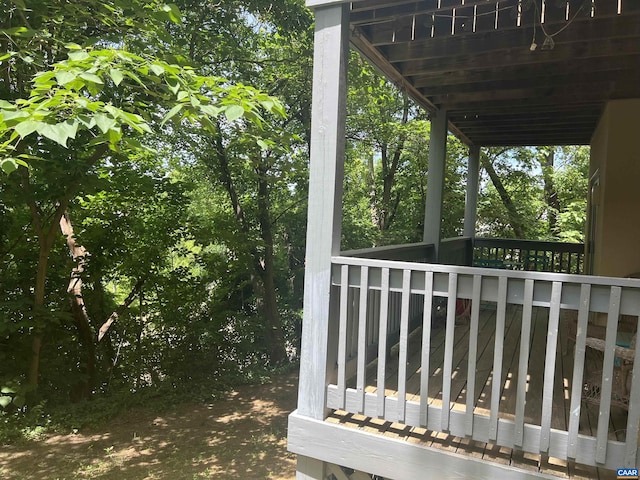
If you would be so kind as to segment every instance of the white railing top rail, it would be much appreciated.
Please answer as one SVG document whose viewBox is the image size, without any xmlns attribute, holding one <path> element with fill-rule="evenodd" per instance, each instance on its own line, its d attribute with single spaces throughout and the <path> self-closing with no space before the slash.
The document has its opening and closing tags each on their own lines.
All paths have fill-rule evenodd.
<svg viewBox="0 0 640 480">
<path fill-rule="evenodd" d="M 492 247 L 517 248 L 531 250 L 542 250 L 575 253 L 583 253 L 584 249 L 584 243 L 579 243 L 561 242 L 541 240 L 517 239 L 489 237 L 473 237 L 474 247 Z"/>
<path fill-rule="evenodd" d="M 374 255 L 372 256 L 393 252 L 400 252 L 426 249 L 435 247 L 432 243 L 420 242 L 415 243 L 394 245 L 390 245 L 367 248 L 347 250 L 341 252 L 341 256 L 356 257 L 367 257 L 367 255 Z"/>
<path fill-rule="evenodd" d="M 473 277 L 478 276 L 483 278 L 482 301 L 498 301 L 498 295 L 500 279 L 507 279 L 509 286 L 505 302 L 510 304 L 523 305 L 525 300 L 525 282 L 532 279 L 537 285 L 533 302 L 533 306 L 550 307 L 553 302 L 552 287 L 554 283 L 563 283 L 560 305 L 563 309 L 580 310 L 580 290 L 582 285 L 590 285 L 591 289 L 590 311 L 598 313 L 607 313 L 609 309 L 609 295 L 612 287 L 624 288 L 620 308 L 620 314 L 640 316 L 640 279 L 582 275 L 547 272 L 508 270 L 412 262 L 335 256 L 331 258 L 334 265 L 347 265 L 357 267 L 369 267 L 370 287 L 373 291 L 381 288 L 381 271 L 386 268 L 391 272 L 389 276 L 389 290 L 398 292 L 402 292 L 402 270 L 414 272 L 433 272 L 433 294 L 437 296 L 447 296 L 447 281 L 449 274 L 457 274 L 459 279 L 457 297 L 463 299 L 471 299 L 473 295 Z M 411 293 L 423 294 L 425 290 L 424 275 L 413 275 L 411 281 Z M 360 279 L 357 271 L 347 277 L 349 285 L 355 287 L 359 285 Z M 335 285 L 340 284 L 339 271 L 333 271 L 333 281 Z"/>
<path fill-rule="evenodd" d="M 508 270 L 474 267 L 401 261 L 363 258 L 358 257 L 332 256 L 332 263 L 342 265 L 365 266 L 377 268 L 405 269 L 426 272 L 430 271 L 436 273 L 453 273 L 471 275 L 480 275 L 490 277 L 504 277 L 524 280 L 529 279 L 544 281 L 609 286 L 617 286 L 635 288 L 640 288 L 640 279 L 576 274 L 569 274 L 550 272 Z"/>
</svg>

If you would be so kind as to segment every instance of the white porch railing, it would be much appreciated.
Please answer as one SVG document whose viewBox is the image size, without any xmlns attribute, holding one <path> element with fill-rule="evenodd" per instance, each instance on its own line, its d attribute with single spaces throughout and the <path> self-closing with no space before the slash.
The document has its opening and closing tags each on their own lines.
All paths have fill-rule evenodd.
<svg viewBox="0 0 640 480">
<path fill-rule="evenodd" d="M 333 257 L 332 318 L 333 342 L 329 345 L 337 367 L 327 387 L 327 407 L 454 435 L 562 459 L 572 459 L 579 463 L 609 468 L 636 467 L 640 459 L 638 448 L 638 430 L 640 419 L 640 374 L 632 367 L 625 441 L 609 440 L 609 424 L 616 363 L 615 350 L 620 321 L 636 330 L 640 312 L 640 280 L 464 267 L 345 257 Z M 599 414 L 596 433 L 592 436 L 579 433 L 585 372 L 585 356 L 588 321 L 598 316 L 606 316 L 606 344 L 601 373 Z M 567 312 L 578 318 L 571 380 L 566 392 L 570 405 L 567 428 L 552 428 L 552 416 L 559 332 Z M 495 307 L 495 340 L 493 354 L 490 407 L 487 412 L 476 409 L 479 387 L 476 383 L 480 310 L 481 304 Z M 515 412 L 506 418 L 503 411 L 503 358 L 505 343 L 505 320 L 507 308 L 515 305 L 522 309 L 519 355 L 516 362 Z M 443 350 L 441 402 L 432 402 L 429 395 L 433 300 L 438 297 L 446 299 L 447 309 Z M 419 378 L 418 394 L 412 397 L 407 390 L 410 333 L 415 325 L 421 327 Z M 456 299 L 471 299 L 468 342 L 454 342 Z M 532 330 L 538 318 L 532 313 L 538 306 L 548 310 L 545 352 L 529 352 Z M 456 404 L 452 389 L 454 358 L 468 357 L 465 404 Z M 385 384 L 391 346 L 397 343 L 397 390 L 390 391 Z M 527 392 L 527 376 L 541 368 L 544 372 L 541 392 Z M 374 358 L 378 361 L 374 391 L 367 391 L 367 367 Z M 538 421 L 532 421 L 525 414 L 525 402 L 536 404 Z M 640 365 L 640 348 L 636 348 L 634 365 Z"/>
<path fill-rule="evenodd" d="M 503 268 L 515 270 L 541 271 L 561 273 L 580 274 L 585 273 L 584 256 L 584 243 L 567 243 L 543 241 L 475 237 L 473 241 L 473 261 L 475 266 L 490 266 L 494 268 Z"/>
</svg>

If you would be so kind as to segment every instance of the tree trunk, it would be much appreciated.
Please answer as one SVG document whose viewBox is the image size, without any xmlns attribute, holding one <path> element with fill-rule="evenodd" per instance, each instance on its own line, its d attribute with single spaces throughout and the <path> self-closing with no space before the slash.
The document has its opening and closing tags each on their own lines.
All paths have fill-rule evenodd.
<svg viewBox="0 0 640 480">
<path fill-rule="evenodd" d="M 377 226 L 379 223 L 379 211 L 377 203 L 377 194 L 375 176 L 375 169 L 374 158 L 373 154 L 369 156 L 367 164 L 368 169 L 367 170 L 368 174 L 367 177 L 368 181 L 369 199 L 370 211 L 372 223 Z"/>
<path fill-rule="evenodd" d="M 256 170 L 258 177 L 258 194 L 257 203 L 261 237 L 265 247 L 263 260 L 257 263 L 262 270 L 261 275 L 264 288 L 264 313 L 266 324 L 267 339 L 269 343 L 270 359 L 275 364 L 281 363 L 286 357 L 282 328 L 277 303 L 277 293 L 275 285 L 275 266 L 273 229 L 269 209 L 270 205 L 269 190 L 267 175 L 267 168 L 263 163 Z"/>
<path fill-rule="evenodd" d="M 258 177 L 258 220 L 260 224 L 260 234 L 266 248 L 263 256 L 255 246 L 249 249 L 252 267 L 251 280 L 256 300 L 258 311 L 266 323 L 266 333 L 271 363 L 277 364 L 286 358 L 282 328 L 277 305 L 277 294 L 275 286 L 275 265 L 274 261 L 272 224 L 269 212 L 269 202 L 267 172 L 268 168 L 265 164 L 260 163 L 256 170 Z M 241 232 L 247 236 L 251 233 L 231 173 L 228 157 L 220 135 L 215 140 L 215 148 L 219 169 L 219 177 L 226 190 L 232 205 L 234 216 Z"/>
<path fill-rule="evenodd" d="M 551 148 L 548 153 L 544 155 L 540 161 L 542 169 L 544 184 L 544 195 L 547 206 L 549 231 L 555 239 L 558 233 L 557 228 L 557 217 L 560 210 L 560 203 L 554 181 L 554 170 L 555 148 Z"/>
<path fill-rule="evenodd" d="M 31 213 L 32 225 L 38 239 L 39 247 L 39 253 L 35 286 L 34 291 L 34 303 L 32 311 L 32 317 L 34 321 L 32 336 L 31 356 L 29 368 L 27 374 L 27 383 L 33 387 L 37 387 L 39 380 L 40 354 L 44 338 L 43 329 L 46 324 L 44 305 L 45 304 L 46 282 L 49 256 L 54 242 L 58 235 L 59 223 L 69 204 L 69 199 L 73 197 L 79 184 L 71 182 L 72 186 L 65 190 L 65 195 L 57 201 L 49 213 L 43 211 L 32 190 L 28 168 L 20 168 L 20 181 L 26 203 Z M 87 168 L 97 163 L 108 150 L 108 144 L 100 144 L 87 160 Z M 17 154 L 24 144 L 20 144 L 15 154 Z"/>
<path fill-rule="evenodd" d="M 38 386 L 39 380 L 40 358 L 41 350 L 44 340 L 43 329 L 46 322 L 44 304 L 45 304 L 46 284 L 49 257 L 56 234 L 56 227 L 66 208 L 68 201 L 64 200 L 59 203 L 52 216 L 51 223 L 45 227 L 44 223 L 45 217 L 33 198 L 30 194 L 30 189 L 27 172 L 23 177 L 23 188 L 27 194 L 27 202 L 32 215 L 32 224 L 38 238 L 39 250 L 34 296 L 34 302 L 31 314 L 34 322 L 34 326 L 31 338 L 31 355 L 29 368 L 27 374 L 27 382 L 34 388 Z"/>
<path fill-rule="evenodd" d="M 125 311 L 131 304 L 139 294 L 146 279 L 146 277 L 142 277 L 134 286 L 130 293 L 122 303 L 113 311 L 109 317 L 103 324 L 99 330 L 98 337 L 98 341 L 101 341 L 108 331 L 111 326 Z"/>
<path fill-rule="evenodd" d="M 501 199 L 508 213 L 510 223 L 514 231 L 515 237 L 519 239 L 526 239 L 526 233 L 520 216 L 510 196 L 496 172 L 489 158 L 485 154 L 481 154 L 481 163 L 487 172 Z"/>
<path fill-rule="evenodd" d="M 85 270 L 87 259 L 89 255 L 84 246 L 77 244 L 72 224 L 68 212 L 65 212 L 59 221 L 61 233 L 65 236 L 68 248 L 75 265 L 71 272 L 70 279 L 67 291 L 70 297 L 70 301 L 73 318 L 78 331 L 81 345 L 85 353 L 85 373 L 88 379 L 79 381 L 74 389 L 74 401 L 90 397 L 96 382 L 96 375 L 95 362 L 96 358 L 95 347 L 90 321 L 84 301 L 82 290 L 83 283 L 82 276 Z"/>
<path fill-rule="evenodd" d="M 396 175 L 401 157 L 404 150 L 407 137 L 406 131 L 404 129 L 399 136 L 396 147 L 389 159 L 388 144 L 383 145 L 381 149 L 381 159 L 383 183 L 383 190 L 379 209 L 379 213 L 376 224 L 379 230 L 383 233 L 389 230 L 397 211 L 400 199 L 398 194 L 393 199 L 393 189 L 396 183 Z M 408 123 L 409 107 L 409 98 L 405 95 L 404 99 L 403 110 L 401 125 L 404 126 Z"/>
<path fill-rule="evenodd" d="M 31 346 L 31 357 L 27 380 L 29 385 L 37 387 L 39 380 L 40 355 L 43 339 L 41 324 L 43 322 L 42 315 L 44 308 L 46 278 L 50 248 L 48 248 L 41 232 L 38 232 L 39 244 L 40 248 L 37 267 L 36 281 L 34 292 L 34 303 L 32 313 L 35 326 L 32 333 Z"/>
</svg>

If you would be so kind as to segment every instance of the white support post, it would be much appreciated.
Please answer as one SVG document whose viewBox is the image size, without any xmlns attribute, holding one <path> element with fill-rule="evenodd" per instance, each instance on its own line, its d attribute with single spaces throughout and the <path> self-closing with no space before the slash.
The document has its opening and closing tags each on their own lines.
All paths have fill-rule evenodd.
<svg viewBox="0 0 640 480">
<path fill-rule="evenodd" d="M 466 237 L 475 237 L 475 228 L 477 216 L 477 207 L 479 183 L 480 155 L 480 147 L 473 145 L 469 147 L 468 167 L 466 191 L 463 235 Z"/>
<path fill-rule="evenodd" d="M 297 455 L 296 480 L 324 480 L 326 471 L 325 467 L 325 463 L 319 460 L 301 455 Z"/>
<path fill-rule="evenodd" d="M 347 68 L 349 55 L 348 28 L 349 4 L 340 4 L 317 8 L 316 13 L 314 67 L 313 76 L 310 169 L 303 321 L 298 402 L 298 414 L 320 420 L 324 419 L 327 375 L 328 341 L 331 335 L 330 312 L 331 256 L 339 254 L 341 233 L 342 191 L 344 166 Z"/>
<path fill-rule="evenodd" d="M 438 259 L 440 242 L 440 235 L 442 215 L 442 205 L 446 167 L 446 149 L 448 118 L 447 110 L 437 110 L 433 115 L 431 122 L 431 129 L 428 162 L 427 192 L 426 197 L 424 229 L 424 243 L 434 244 L 436 257 Z"/>
</svg>

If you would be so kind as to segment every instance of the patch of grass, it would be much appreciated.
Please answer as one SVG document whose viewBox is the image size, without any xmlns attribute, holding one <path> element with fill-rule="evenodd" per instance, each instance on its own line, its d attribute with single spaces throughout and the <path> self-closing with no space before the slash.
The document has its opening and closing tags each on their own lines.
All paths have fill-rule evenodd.
<svg viewBox="0 0 640 480">
<path fill-rule="evenodd" d="M 82 431 L 100 429 L 116 416 L 133 408 L 139 408 L 160 414 L 165 412 L 178 405 L 191 402 L 210 402 L 222 397 L 229 390 L 240 385 L 269 383 L 273 376 L 292 372 L 297 368 L 297 364 L 289 363 L 275 368 L 258 367 L 221 379 L 199 379 L 174 381 L 169 376 L 160 384 L 141 388 L 135 391 L 124 389 L 97 395 L 91 399 L 76 403 L 50 404 L 45 401 L 11 414 L 0 411 L 0 444 L 40 441 L 49 433 L 69 434 Z"/>
</svg>

